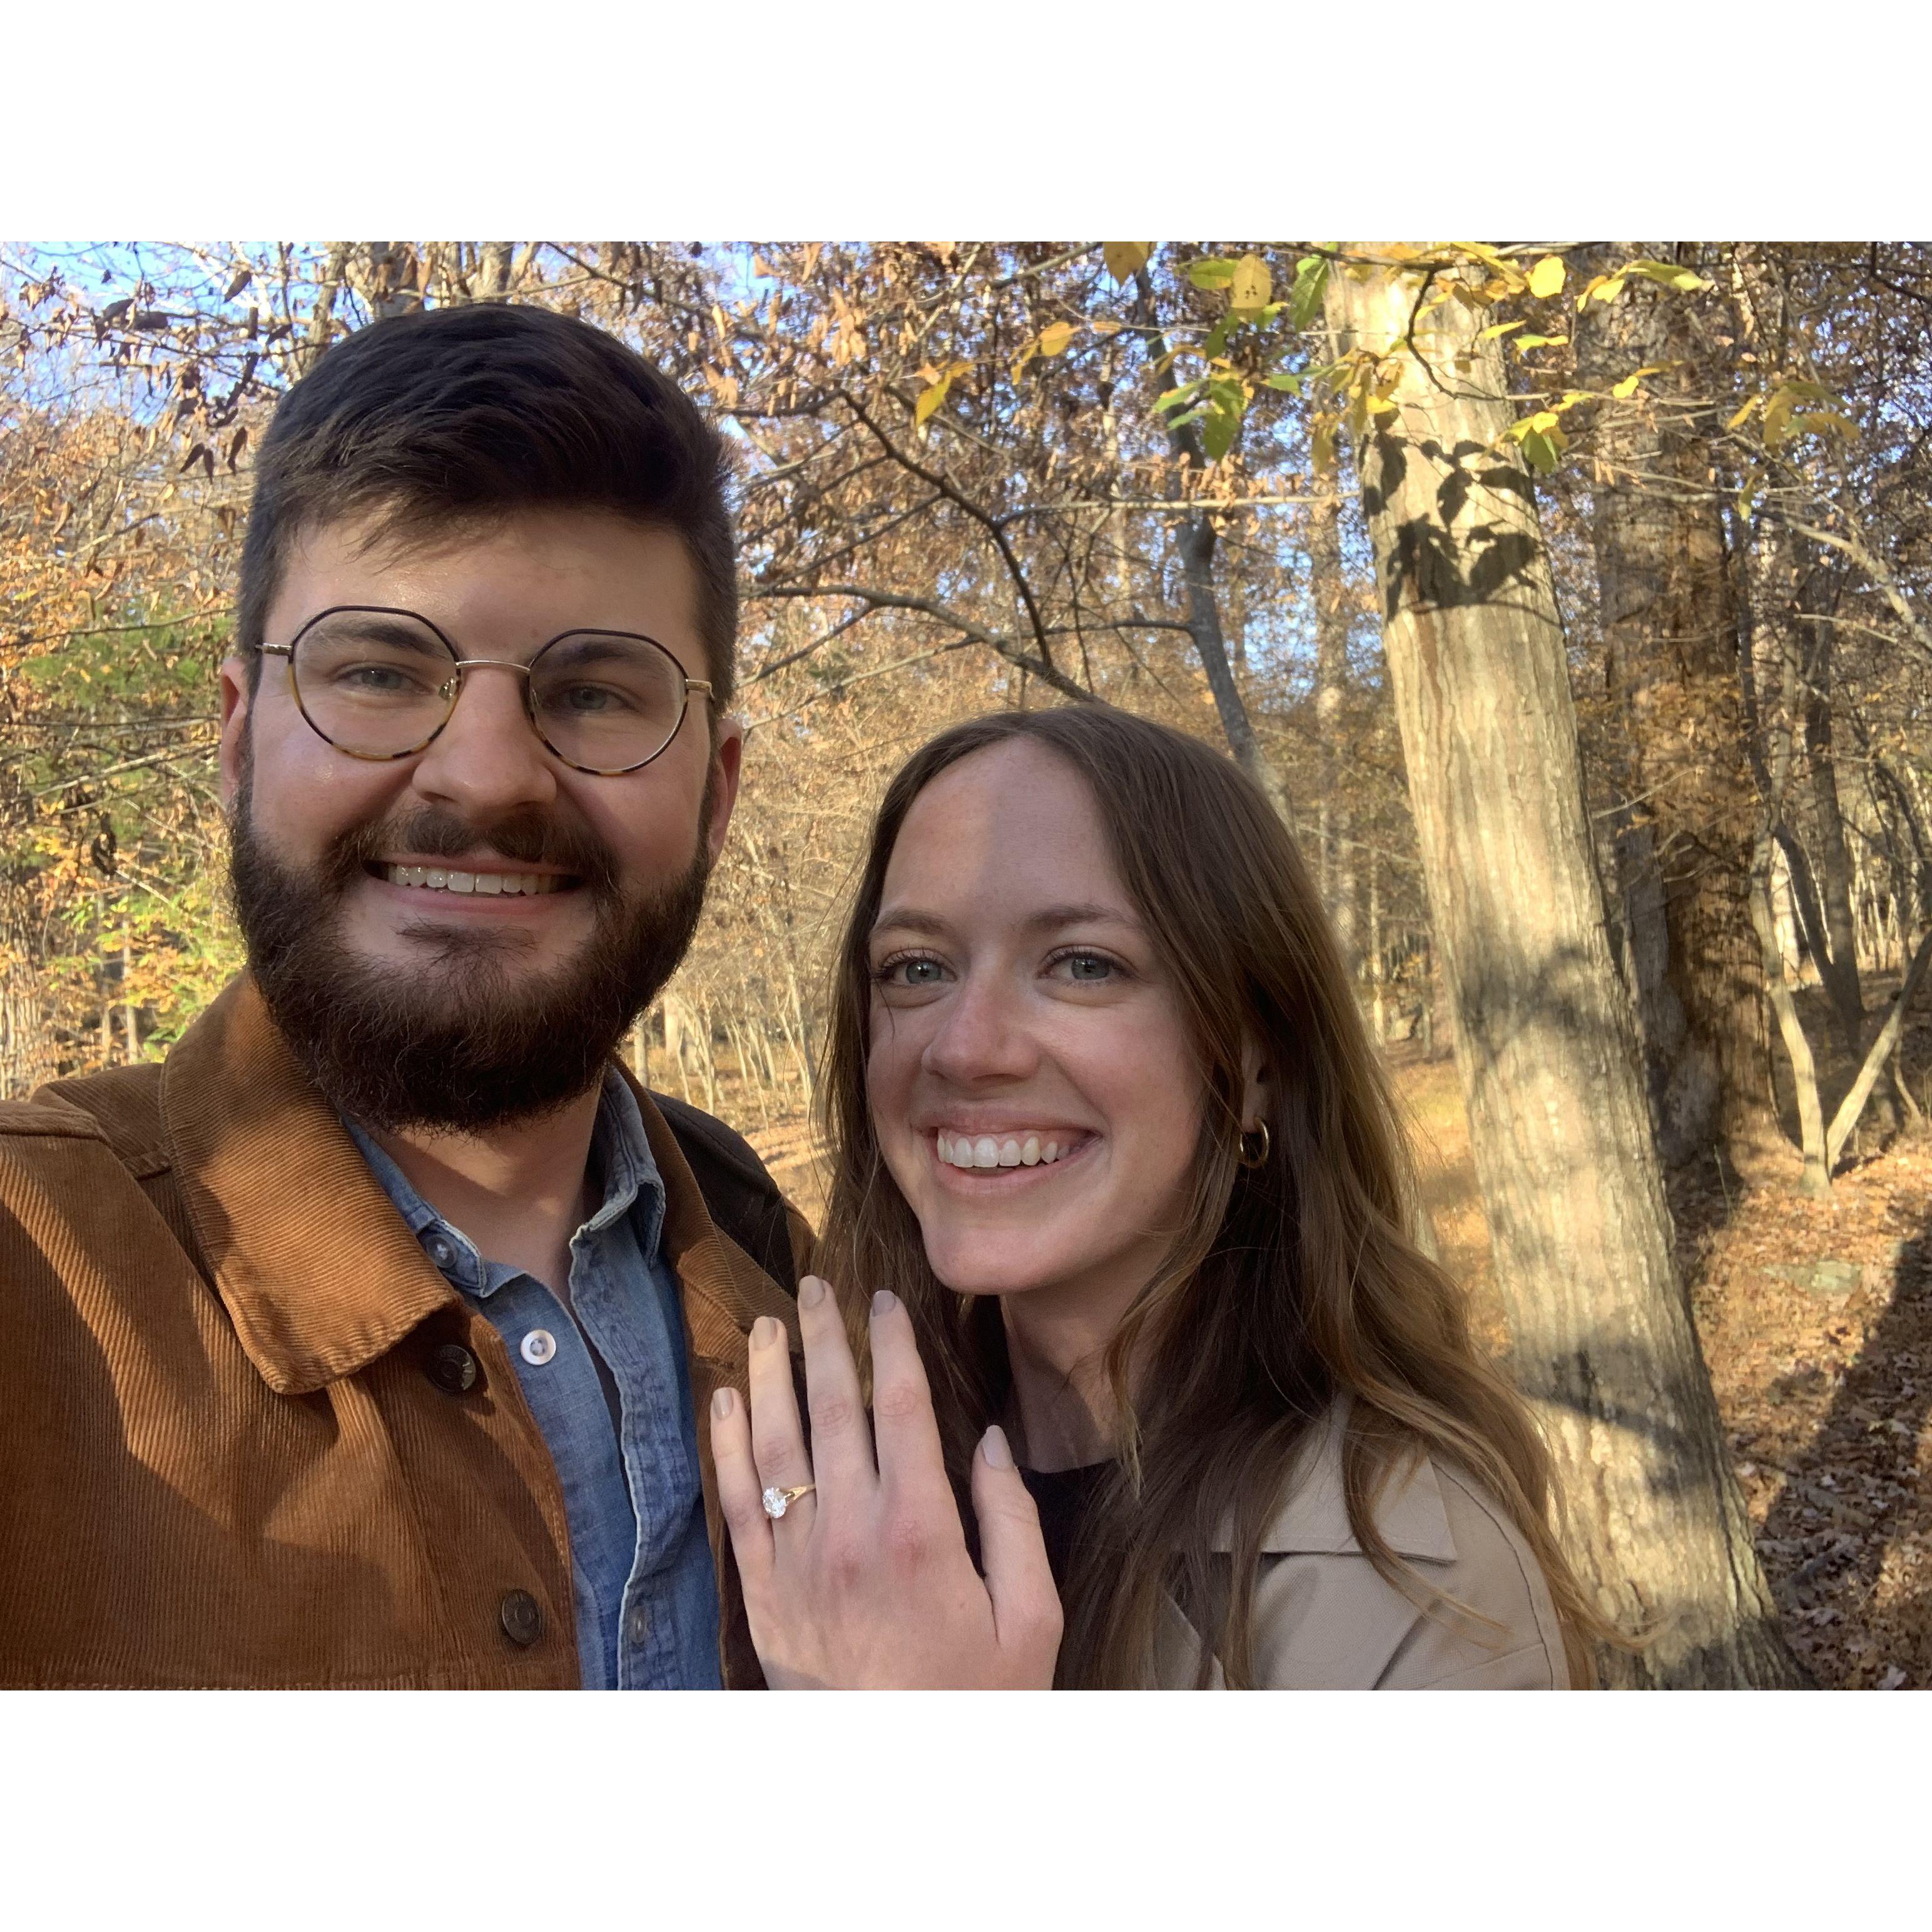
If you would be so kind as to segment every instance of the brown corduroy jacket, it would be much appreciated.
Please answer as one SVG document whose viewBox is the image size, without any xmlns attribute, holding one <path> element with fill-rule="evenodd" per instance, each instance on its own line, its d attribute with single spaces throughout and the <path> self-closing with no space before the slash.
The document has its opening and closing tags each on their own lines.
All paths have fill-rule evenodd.
<svg viewBox="0 0 1932 1932">
<path fill-rule="evenodd" d="M 500 1337 L 425 1258 L 332 1111 L 307 1079 L 245 976 L 224 993 L 160 1065 L 58 1082 L 0 1113 L 0 1685 L 568 1688 L 578 1682 L 568 1544 L 559 1480 Z M 664 1249 L 680 1282 L 707 1519 L 720 1581 L 722 1669 L 730 1688 L 762 1684 L 718 1508 L 704 1415 L 718 1385 L 745 1389 L 747 1330 L 765 1312 L 797 1335 L 793 1298 L 716 1224 L 664 1114 L 638 1090 L 648 1137 L 668 1191 Z M 809 1231 L 787 1210 L 795 1268 L 807 1264 Z"/>
</svg>

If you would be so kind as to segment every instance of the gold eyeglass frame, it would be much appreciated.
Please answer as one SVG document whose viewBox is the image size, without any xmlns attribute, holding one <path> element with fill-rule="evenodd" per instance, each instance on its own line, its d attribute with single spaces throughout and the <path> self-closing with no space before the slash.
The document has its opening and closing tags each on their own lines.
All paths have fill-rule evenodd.
<svg viewBox="0 0 1932 1932">
<path fill-rule="evenodd" d="M 464 659 L 441 628 L 417 612 L 399 607 L 349 605 L 329 607 L 307 620 L 286 645 L 259 644 L 251 647 L 260 655 L 280 656 L 289 662 L 291 688 L 304 721 L 322 741 L 348 756 L 367 762 L 392 762 L 418 754 L 446 729 L 460 698 L 464 676 L 472 668 L 502 668 L 523 674 L 526 712 L 538 740 L 551 754 L 570 769 L 593 776 L 620 776 L 643 769 L 670 748 L 688 712 L 693 692 L 712 699 L 715 694 L 710 680 L 691 678 L 669 648 L 650 636 L 598 627 L 576 626 L 548 639 L 526 662 L 483 658 Z M 401 751 L 380 754 L 356 751 L 329 736 L 308 712 L 295 670 L 295 653 L 304 636 L 327 618 L 348 613 L 394 616 L 410 620 L 431 633 L 450 654 L 453 677 L 438 689 L 456 684 L 443 720 L 422 741 Z M 647 644 L 667 658 L 682 684 L 680 712 L 663 743 L 646 758 L 624 766 L 604 768 L 583 765 L 563 754 L 544 734 L 534 704 L 530 674 L 543 655 L 555 645 L 580 635 L 618 638 Z"/>
</svg>

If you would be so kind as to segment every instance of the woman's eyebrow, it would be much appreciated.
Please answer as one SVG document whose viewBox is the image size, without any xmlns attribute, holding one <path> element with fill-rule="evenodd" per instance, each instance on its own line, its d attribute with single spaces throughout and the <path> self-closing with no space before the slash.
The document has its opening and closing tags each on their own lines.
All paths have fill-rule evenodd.
<svg viewBox="0 0 1932 1932">
<path fill-rule="evenodd" d="M 1076 925 L 1106 924 L 1138 930 L 1141 922 L 1115 907 L 1097 903 L 1064 904 L 1045 908 L 1028 916 L 1022 922 L 1030 930 L 1046 930 Z"/>
<path fill-rule="evenodd" d="M 1051 931 L 1071 926 L 1109 925 L 1133 932 L 1141 931 L 1141 922 L 1117 908 L 1099 903 L 1070 903 L 1044 907 L 1026 916 L 1020 924 L 1028 932 Z M 886 908 L 875 920 L 871 931 L 873 935 L 887 931 L 910 932 L 936 938 L 952 932 L 952 922 L 937 913 L 914 908 Z"/>
<path fill-rule="evenodd" d="M 887 908 L 875 920 L 871 929 L 873 936 L 886 931 L 904 932 L 931 936 L 940 936 L 950 931 L 950 923 L 939 914 L 915 908 Z"/>
</svg>

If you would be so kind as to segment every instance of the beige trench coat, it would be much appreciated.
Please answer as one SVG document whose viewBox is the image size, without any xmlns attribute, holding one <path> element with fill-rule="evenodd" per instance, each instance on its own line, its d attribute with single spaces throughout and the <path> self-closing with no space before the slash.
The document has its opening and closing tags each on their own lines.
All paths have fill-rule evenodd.
<svg viewBox="0 0 1932 1932">
<path fill-rule="evenodd" d="M 1345 1502 L 1341 1448 L 1348 1405 L 1340 1402 L 1304 1450 L 1291 1494 L 1264 1538 L 1254 1608 L 1256 1682 L 1265 1689 L 1543 1689 L 1570 1688 L 1563 1642 L 1547 1585 L 1526 1543 L 1496 1501 L 1462 1472 L 1427 1456 L 1390 1483 L 1374 1513 L 1384 1538 L 1429 1587 L 1496 1622 L 1498 1630 L 1472 1625 L 1445 1609 L 1429 1615 L 1378 1574 L 1351 1532 Z M 1201 1639 L 1172 1601 L 1157 1661 L 1162 1688 L 1192 1688 L 1196 1679 Z M 1210 1688 L 1226 1688 L 1218 1661 L 1210 1664 Z"/>
</svg>

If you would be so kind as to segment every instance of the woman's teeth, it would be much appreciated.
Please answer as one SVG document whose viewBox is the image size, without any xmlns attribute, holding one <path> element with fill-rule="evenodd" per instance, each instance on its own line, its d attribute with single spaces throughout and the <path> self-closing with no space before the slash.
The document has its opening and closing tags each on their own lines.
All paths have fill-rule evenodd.
<svg viewBox="0 0 1932 1932">
<path fill-rule="evenodd" d="M 566 884 L 562 875 L 469 872 L 424 866 L 386 865 L 380 868 L 381 877 L 398 885 L 484 896 L 538 896 L 555 892 Z"/>
<path fill-rule="evenodd" d="M 1072 1148 L 1070 1139 L 1064 1146 L 1057 1139 L 1042 1141 L 1037 1135 L 1000 1138 L 988 1136 L 952 1137 L 941 1131 L 936 1137 L 938 1156 L 941 1162 L 962 1168 L 989 1168 L 1053 1163 Z"/>
</svg>

